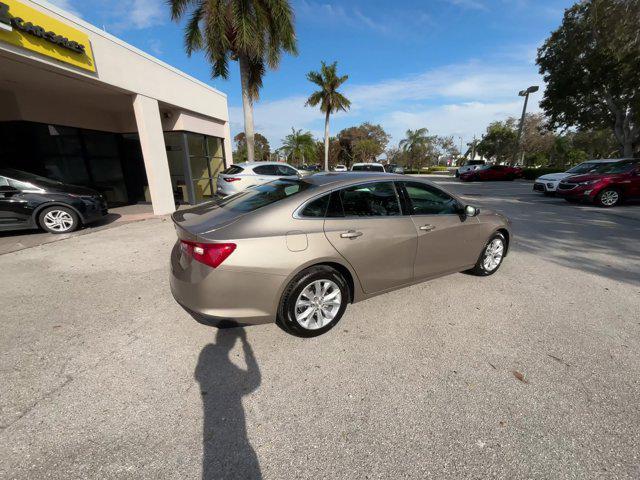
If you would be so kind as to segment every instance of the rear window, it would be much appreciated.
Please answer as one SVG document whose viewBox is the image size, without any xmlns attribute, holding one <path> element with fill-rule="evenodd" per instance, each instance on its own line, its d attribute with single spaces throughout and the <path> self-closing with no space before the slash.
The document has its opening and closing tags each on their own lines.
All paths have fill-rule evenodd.
<svg viewBox="0 0 640 480">
<path fill-rule="evenodd" d="M 251 187 L 239 193 L 217 201 L 217 205 L 223 208 L 242 213 L 250 212 L 295 195 L 311 188 L 316 188 L 311 184 L 303 181 L 289 180 L 277 180 L 262 185 Z"/>
<path fill-rule="evenodd" d="M 485 161 L 481 160 L 470 160 L 472 161 L 468 161 L 465 165 L 469 165 L 467 166 L 474 165 L 484 165 L 485 163 Z"/>
<path fill-rule="evenodd" d="M 352 167 L 352 171 L 369 171 L 380 172 L 384 172 L 384 168 L 382 165 L 374 164 L 368 164 L 364 165 L 355 165 Z"/>
<path fill-rule="evenodd" d="M 223 171 L 222 173 L 231 175 L 238 174 L 244 171 L 245 170 L 241 167 L 236 165 L 233 165 Z"/>
</svg>

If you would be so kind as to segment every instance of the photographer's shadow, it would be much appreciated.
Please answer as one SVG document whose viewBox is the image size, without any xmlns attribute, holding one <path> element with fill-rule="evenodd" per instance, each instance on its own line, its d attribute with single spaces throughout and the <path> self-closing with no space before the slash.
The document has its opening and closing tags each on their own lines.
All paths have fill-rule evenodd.
<svg viewBox="0 0 640 480">
<path fill-rule="evenodd" d="M 203 428 L 203 449 L 202 476 L 203 480 L 220 479 L 262 479 L 258 457 L 247 439 L 245 412 L 242 404 L 242 397 L 257 389 L 261 382 L 261 374 L 252 350 L 246 339 L 244 328 L 218 329 L 215 344 L 208 344 L 201 352 L 195 372 L 195 379 L 199 382 L 204 415 Z M 241 342 L 247 369 L 240 368 L 230 361 L 229 354 L 239 338 Z"/>
</svg>

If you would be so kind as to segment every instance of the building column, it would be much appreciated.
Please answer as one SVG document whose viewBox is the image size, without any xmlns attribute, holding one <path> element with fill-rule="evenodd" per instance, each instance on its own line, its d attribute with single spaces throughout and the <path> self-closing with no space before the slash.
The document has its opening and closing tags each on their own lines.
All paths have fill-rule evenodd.
<svg viewBox="0 0 640 480">
<path fill-rule="evenodd" d="M 225 123 L 224 129 L 225 133 L 224 142 L 225 168 L 233 164 L 232 148 L 231 139 L 230 122 L 227 120 Z"/>
<path fill-rule="evenodd" d="M 175 205 L 163 132 L 160 115 L 159 106 L 157 100 L 141 95 L 134 95 L 133 100 L 133 105 L 146 172 L 153 209 L 155 215 L 169 214 L 175 211 Z"/>
</svg>

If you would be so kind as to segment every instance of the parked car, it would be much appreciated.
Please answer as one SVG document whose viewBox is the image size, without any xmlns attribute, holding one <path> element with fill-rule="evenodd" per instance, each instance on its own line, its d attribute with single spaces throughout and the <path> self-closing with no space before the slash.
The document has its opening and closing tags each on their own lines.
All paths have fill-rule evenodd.
<svg viewBox="0 0 640 480">
<path fill-rule="evenodd" d="M 347 305 L 396 289 L 455 272 L 467 271 L 480 276 L 491 275 L 497 271 L 508 251 L 511 237 L 510 222 L 500 214 L 472 206 L 428 181 L 399 175 L 353 172 L 341 174 L 315 175 L 298 179 L 283 179 L 251 188 L 238 195 L 176 212 L 172 215 L 178 238 L 171 254 L 171 288 L 175 299 L 196 317 L 211 323 L 234 321 L 242 325 L 276 321 L 285 331 L 302 336 L 315 336 L 328 331 L 341 319 Z"/>
<path fill-rule="evenodd" d="M 385 172 L 385 169 L 383 165 L 379 163 L 354 163 L 351 168 L 351 171 L 366 172 Z"/>
<path fill-rule="evenodd" d="M 339 164 L 335 166 L 334 169 L 335 172 L 344 172 L 348 171 L 347 167 L 345 165 Z"/>
<path fill-rule="evenodd" d="M 605 160 L 590 160 L 582 163 L 564 172 L 555 173 L 543 175 L 537 178 L 534 183 L 533 190 L 549 195 L 554 195 L 561 180 L 572 175 L 584 174 L 597 171 L 607 167 L 613 163 L 621 161 L 617 159 L 607 159 Z"/>
<path fill-rule="evenodd" d="M 475 170 L 485 165 L 487 163 L 483 160 L 469 160 L 462 166 L 455 170 L 455 176 L 457 179 L 461 174 L 470 172 Z"/>
<path fill-rule="evenodd" d="M 461 174 L 459 178 L 463 181 L 480 181 L 503 180 L 513 180 L 522 177 L 522 169 L 518 167 L 514 167 L 503 165 L 484 165 L 477 169 Z"/>
<path fill-rule="evenodd" d="M 47 232 L 59 234 L 72 232 L 81 226 L 100 219 L 108 213 L 106 200 L 100 193 L 85 187 L 70 185 L 29 173 L 13 169 L 0 169 L 0 231 L 31 229 L 41 228 Z"/>
<path fill-rule="evenodd" d="M 296 179 L 303 175 L 295 168 L 285 163 L 277 162 L 243 162 L 245 163 L 235 164 L 224 170 L 218 177 L 216 193 L 221 196 L 228 196 L 242 191 L 251 186 L 263 184 L 279 178 L 285 178 Z"/>
<path fill-rule="evenodd" d="M 624 160 L 613 163 L 596 172 L 573 176 L 563 179 L 559 184 L 557 194 L 571 202 L 590 202 L 602 207 L 612 207 L 621 203 L 626 200 L 640 199 L 640 160 Z"/>
</svg>

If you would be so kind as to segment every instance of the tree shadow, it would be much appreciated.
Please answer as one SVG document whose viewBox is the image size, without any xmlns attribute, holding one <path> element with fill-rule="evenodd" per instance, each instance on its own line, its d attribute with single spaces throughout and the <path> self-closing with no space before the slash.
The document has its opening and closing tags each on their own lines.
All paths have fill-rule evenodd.
<svg viewBox="0 0 640 480">
<path fill-rule="evenodd" d="M 247 438 L 246 421 L 242 398 L 257 389 L 261 382 L 261 373 L 243 328 L 218 329 L 216 336 L 216 343 L 206 345 L 200 353 L 194 376 L 199 383 L 204 415 L 203 428 L 203 447 L 202 476 L 203 480 L 220 479 L 261 479 L 262 475 L 257 455 Z M 239 338 L 241 342 L 247 369 L 240 368 L 231 361 L 230 353 Z"/>
</svg>

